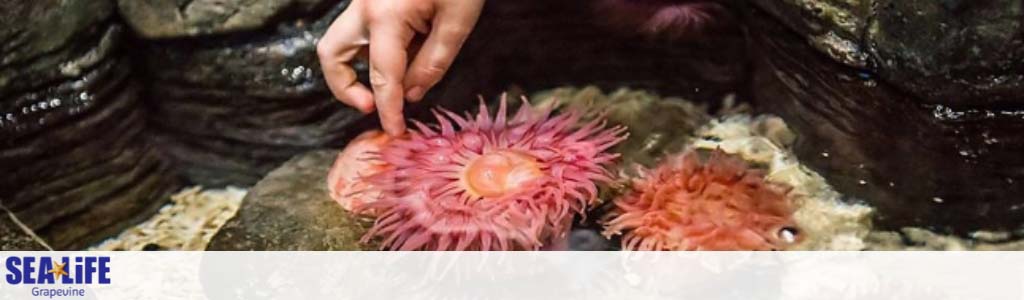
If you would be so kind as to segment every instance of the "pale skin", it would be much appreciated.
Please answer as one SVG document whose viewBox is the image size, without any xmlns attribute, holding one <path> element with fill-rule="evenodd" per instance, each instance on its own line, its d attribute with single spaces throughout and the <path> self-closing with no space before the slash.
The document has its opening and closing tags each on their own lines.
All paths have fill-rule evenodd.
<svg viewBox="0 0 1024 300">
<path fill-rule="evenodd" d="M 382 127 L 389 135 L 396 136 L 403 134 L 406 128 L 403 111 L 405 101 L 416 102 L 422 100 L 424 94 L 440 80 L 449 68 L 478 19 L 485 0 L 353 0 L 350 5 L 332 24 L 317 45 L 317 51 L 327 84 L 336 99 L 365 113 L 378 112 Z M 371 88 L 359 83 L 351 63 L 368 49 L 369 55 Z M 422 46 L 413 43 L 423 37 Z"/>
</svg>

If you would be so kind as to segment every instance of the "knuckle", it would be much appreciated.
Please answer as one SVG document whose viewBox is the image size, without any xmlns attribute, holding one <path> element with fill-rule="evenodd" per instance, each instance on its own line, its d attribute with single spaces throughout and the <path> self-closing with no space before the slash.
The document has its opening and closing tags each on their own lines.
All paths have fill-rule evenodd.
<svg viewBox="0 0 1024 300">
<path fill-rule="evenodd" d="M 440 61 L 432 61 L 425 66 L 420 68 L 420 72 L 425 76 L 431 78 L 437 78 L 441 77 L 446 73 L 448 69 L 448 65 L 444 62 Z"/>
<path fill-rule="evenodd" d="M 378 1 L 369 2 L 364 11 L 364 15 L 368 23 L 375 23 L 381 21 L 387 21 L 391 15 L 402 11 L 403 6 L 394 4 L 395 1 Z"/>
<path fill-rule="evenodd" d="M 316 53 L 320 60 L 325 60 L 329 59 L 332 55 L 333 51 L 333 46 L 328 42 L 324 40 L 319 40 L 316 46 Z"/>
</svg>

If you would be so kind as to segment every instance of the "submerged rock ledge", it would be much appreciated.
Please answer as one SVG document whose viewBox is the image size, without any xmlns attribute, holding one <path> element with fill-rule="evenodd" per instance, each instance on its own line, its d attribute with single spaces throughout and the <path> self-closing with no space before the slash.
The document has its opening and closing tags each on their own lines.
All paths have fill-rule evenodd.
<svg viewBox="0 0 1024 300">
<path fill-rule="evenodd" d="M 368 228 L 369 223 L 343 210 L 329 195 L 326 184 L 326 176 L 337 154 L 337 150 L 322 150 L 300 155 L 287 162 L 258 182 L 246 195 L 236 216 L 227 222 L 209 243 L 208 250 L 370 250 L 375 248 L 358 242 Z"/>
</svg>

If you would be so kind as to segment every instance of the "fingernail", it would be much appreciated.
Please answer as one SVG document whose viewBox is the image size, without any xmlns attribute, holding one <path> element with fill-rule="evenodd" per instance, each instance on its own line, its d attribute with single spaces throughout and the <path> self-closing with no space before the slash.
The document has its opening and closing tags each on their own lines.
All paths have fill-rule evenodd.
<svg viewBox="0 0 1024 300">
<path fill-rule="evenodd" d="M 375 107 L 374 103 L 372 99 L 371 99 L 367 102 L 361 103 L 355 106 L 357 110 L 364 114 L 369 114 L 375 111 Z"/>
<path fill-rule="evenodd" d="M 372 106 L 368 106 L 370 107 L 361 107 L 357 108 L 362 114 L 366 115 L 370 114 L 374 112 L 374 107 Z"/>
<path fill-rule="evenodd" d="M 423 97 L 425 92 L 424 88 L 418 86 L 414 86 L 406 91 L 406 98 L 410 99 L 411 100 L 419 100 Z"/>
</svg>

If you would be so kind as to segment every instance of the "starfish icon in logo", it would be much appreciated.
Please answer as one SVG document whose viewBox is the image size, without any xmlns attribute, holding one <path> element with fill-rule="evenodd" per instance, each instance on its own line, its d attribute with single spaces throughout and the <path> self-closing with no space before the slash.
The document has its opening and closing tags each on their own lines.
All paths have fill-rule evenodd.
<svg viewBox="0 0 1024 300">
<path fill-rule="evenodd" d="M 67 276 L 68 274 L 64 269 L 67 263 L 53 262 L 53 267 L 46 273 L 54 274 L 56 280 L 60 280 L 61 276 Z"/>
</svg>

